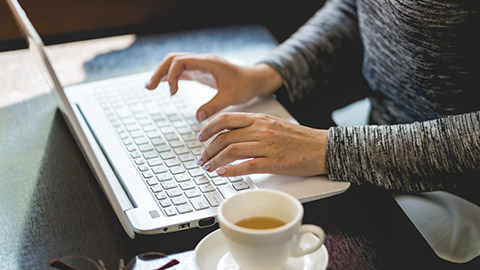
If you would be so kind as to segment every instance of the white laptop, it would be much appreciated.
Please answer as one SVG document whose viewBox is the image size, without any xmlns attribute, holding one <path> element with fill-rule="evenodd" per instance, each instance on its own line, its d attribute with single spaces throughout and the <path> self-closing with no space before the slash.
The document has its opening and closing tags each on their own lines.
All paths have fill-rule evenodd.
<svg viewBox="0 0 480 270">
<path fill-rule="evenodd" d="M 346 182 L 332 182 L 326 176 L 306 177 L 291 177 L 268 174 L 258 174 L 246 176 L 225 178 L 204 171 L 195 164 L 206 145 L 195 140 L 196 136 L 202 125 L 195 120 L 195 112 L 198 107 L 214 96 L 215 90 L 195 82 L 181 80 L 178 94 L 171 98 L 163 82 L 155 92 L 144 89 L 144 83 L 152 74 L 138 74 L 64 87 L 60 83 L 43 49 L 43 42 L 24 12 L 17 0 L 6 0 L 32 51 L 40 60 L 44 76 L 56 93 L 62 114 L 127 234 L 132 238 L 137 234 L 152 234 L 165 233 L 197 227 L 207 227 L 216 223 L 217 206 L 225 199 L 239 192 L 251 189 L 274 189 L 288 192 L 303 202 L 310 201 L 342 193 L 351 185 Z M 272 97 L 253 100 L 246 104 L 228 108 L 229 111 L 242 111 L 267 113 L 295 122 L 294 118 Z"/>
</svg>

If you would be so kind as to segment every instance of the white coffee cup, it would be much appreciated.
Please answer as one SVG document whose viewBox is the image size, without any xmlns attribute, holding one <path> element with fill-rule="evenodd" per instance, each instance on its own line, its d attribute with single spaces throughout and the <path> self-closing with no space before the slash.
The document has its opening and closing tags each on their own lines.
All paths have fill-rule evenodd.
<svg viewBox="0 0 480 270">
<path fill-rule="evenodd" d="M 283 192 L 271 190 L 253 190 L 240 193 L 228 199 L 221 204 L 217 214 L 220 227 L 224 235 L 227 248 L 242 270 L 270 269 L 269 270 L 279 269 L 285 264 L 289 257 L 299 257 L 314 252 L 322 246 L 325 236 L 324 231 L 317 225 L 301 225 L 304 211 L 302 205 L 295 197 Z M 285 224 L 277 227 L 266 229 L 253 229 L 236 225 L 239 221 L 253 217 L 267 217 L 282 220 Z M 315 244 L 302 247 L 301 236 L 306 233 L 312 233 L 319 239 Z"/>
</svg>

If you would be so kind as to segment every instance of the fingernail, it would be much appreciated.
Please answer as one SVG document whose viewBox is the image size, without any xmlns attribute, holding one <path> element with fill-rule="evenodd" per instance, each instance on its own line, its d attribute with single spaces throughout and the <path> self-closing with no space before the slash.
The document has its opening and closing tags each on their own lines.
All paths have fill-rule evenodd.
<svg viewBox="0 0 480 270">
<path fill-rule="evenodd" d="M 208 161 L 206 164 L 201 167 L 205 170 L 206 170 L 210 169 L 210 164 Z"/>
<path fill-rule="evenodd" d="M 198 141 L 202 141 L 203 138 L 200 132 L 197 136 L 196 140 Z"/>
<path fill-rule="evenodd" d="M 145 88 L 151 90 L 148 88 L 151 82 L 150 79 L 149 81 L 145 83 Z"/>
<path fill-rule="evenodd" d="M 200 111 L 198 115 L 198 119 L 200 123 L 201 122 L 205 120 L 206 118 L 206 114 L 202 111 Z"/>
<path fill-rule="evenodd" d="M 173 91 L 172 87 L 169 87 L 170 95 L 173 96 Z"/>
<path fill-rule="evenodd" d="M 223 167 L 221 167 L 217 169 L 216 172 L 218 175 L 222 175 L 226 173 L 226 169 Z"/>
<path fill-rule="evenodd" d="M 203 159 L 199 159 L 196 164 L 200 166 L 204 163 Z"/>
</svg>

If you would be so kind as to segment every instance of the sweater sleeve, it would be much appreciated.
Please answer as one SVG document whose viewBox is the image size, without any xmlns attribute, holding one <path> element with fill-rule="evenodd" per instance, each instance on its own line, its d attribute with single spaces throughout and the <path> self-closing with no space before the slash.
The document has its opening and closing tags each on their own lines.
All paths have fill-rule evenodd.
<svg viewBox="0 0 480 270">
<path fill-rule="evenodd" d="M 362 45 L 359 36 L 356 4 L 356 0 L 329 0 L 314 16 L 293 35 L 275 49 L 260 62 L 268 64 L 277 70 L 283 78 L 283 83 L 287 90 L 291 101 L 297 101 L 302 99 L 304 93 L 308 92 L 320 85 L 339 72 L 345 67 L 356 65 L 360 68 L 362 56 Z"/>
<path fill-rule="evenodd" d="M 327 149 L 327 162 L 329 173 L 329 178 L 333 180 L 344 180 L 359 184 L 369 183 L 385 189 L 410 192 L 429 191 L 443 189 L 454 189 L 462 186 L 473 179 L 480 182 L 480 111 L 432 120 L 407 124 L 378 126 L 334 127 L 329 129 Z"/>
</svg>

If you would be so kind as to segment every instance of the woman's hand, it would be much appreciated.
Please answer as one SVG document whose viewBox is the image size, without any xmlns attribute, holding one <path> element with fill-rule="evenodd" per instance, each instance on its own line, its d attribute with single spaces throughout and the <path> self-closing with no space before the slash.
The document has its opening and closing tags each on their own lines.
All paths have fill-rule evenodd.
<svg viewBox="0 0 480 270">
<path fill-rule="evenodd" d="M 215 171 L 222 176 L 233 176 L 257 173 L 269 173 L 286 175 L 305 176 L 327 174 L 326 150 L 328 131 L 310 128 L 289 122 L 279 118 L 263 114 L 241 113 L 224 113 L 211 120 L 199 133 L 198 140 L 205 141 L 219 133 L 204 151 L 198 164 L 208 171 Z M 233 161 L 247 159 L 249 160 L 238 164 L 225 166 Z"/>
<path fill-rule="evenodd" d="M 253 66 L 241 66 L 230 63 L 223 59 L 212 55 L 206 54 L 202 55 L 183 53 L 174 53 L 166 56 L 162 61 L 154 73 L 150 81 L 146 85 L 147 89 L 152 90 L 156 88 L 161 81 L 168 81 L 172 96 L 178 91 L 178 80 L 183 79 L 190 80 L 194 80 L 217 89 L 218 92 L 214 98 L 199 108 L 196 115 L 198 121 L 202 121 L 224 108 L 230 105 L 240 104 L 246 102 L 255 96 L 268 95 L 274 93 L 282 85 L 282 79 L 276 70 L 266 64 L 260 64 Z"/>
</svg>

